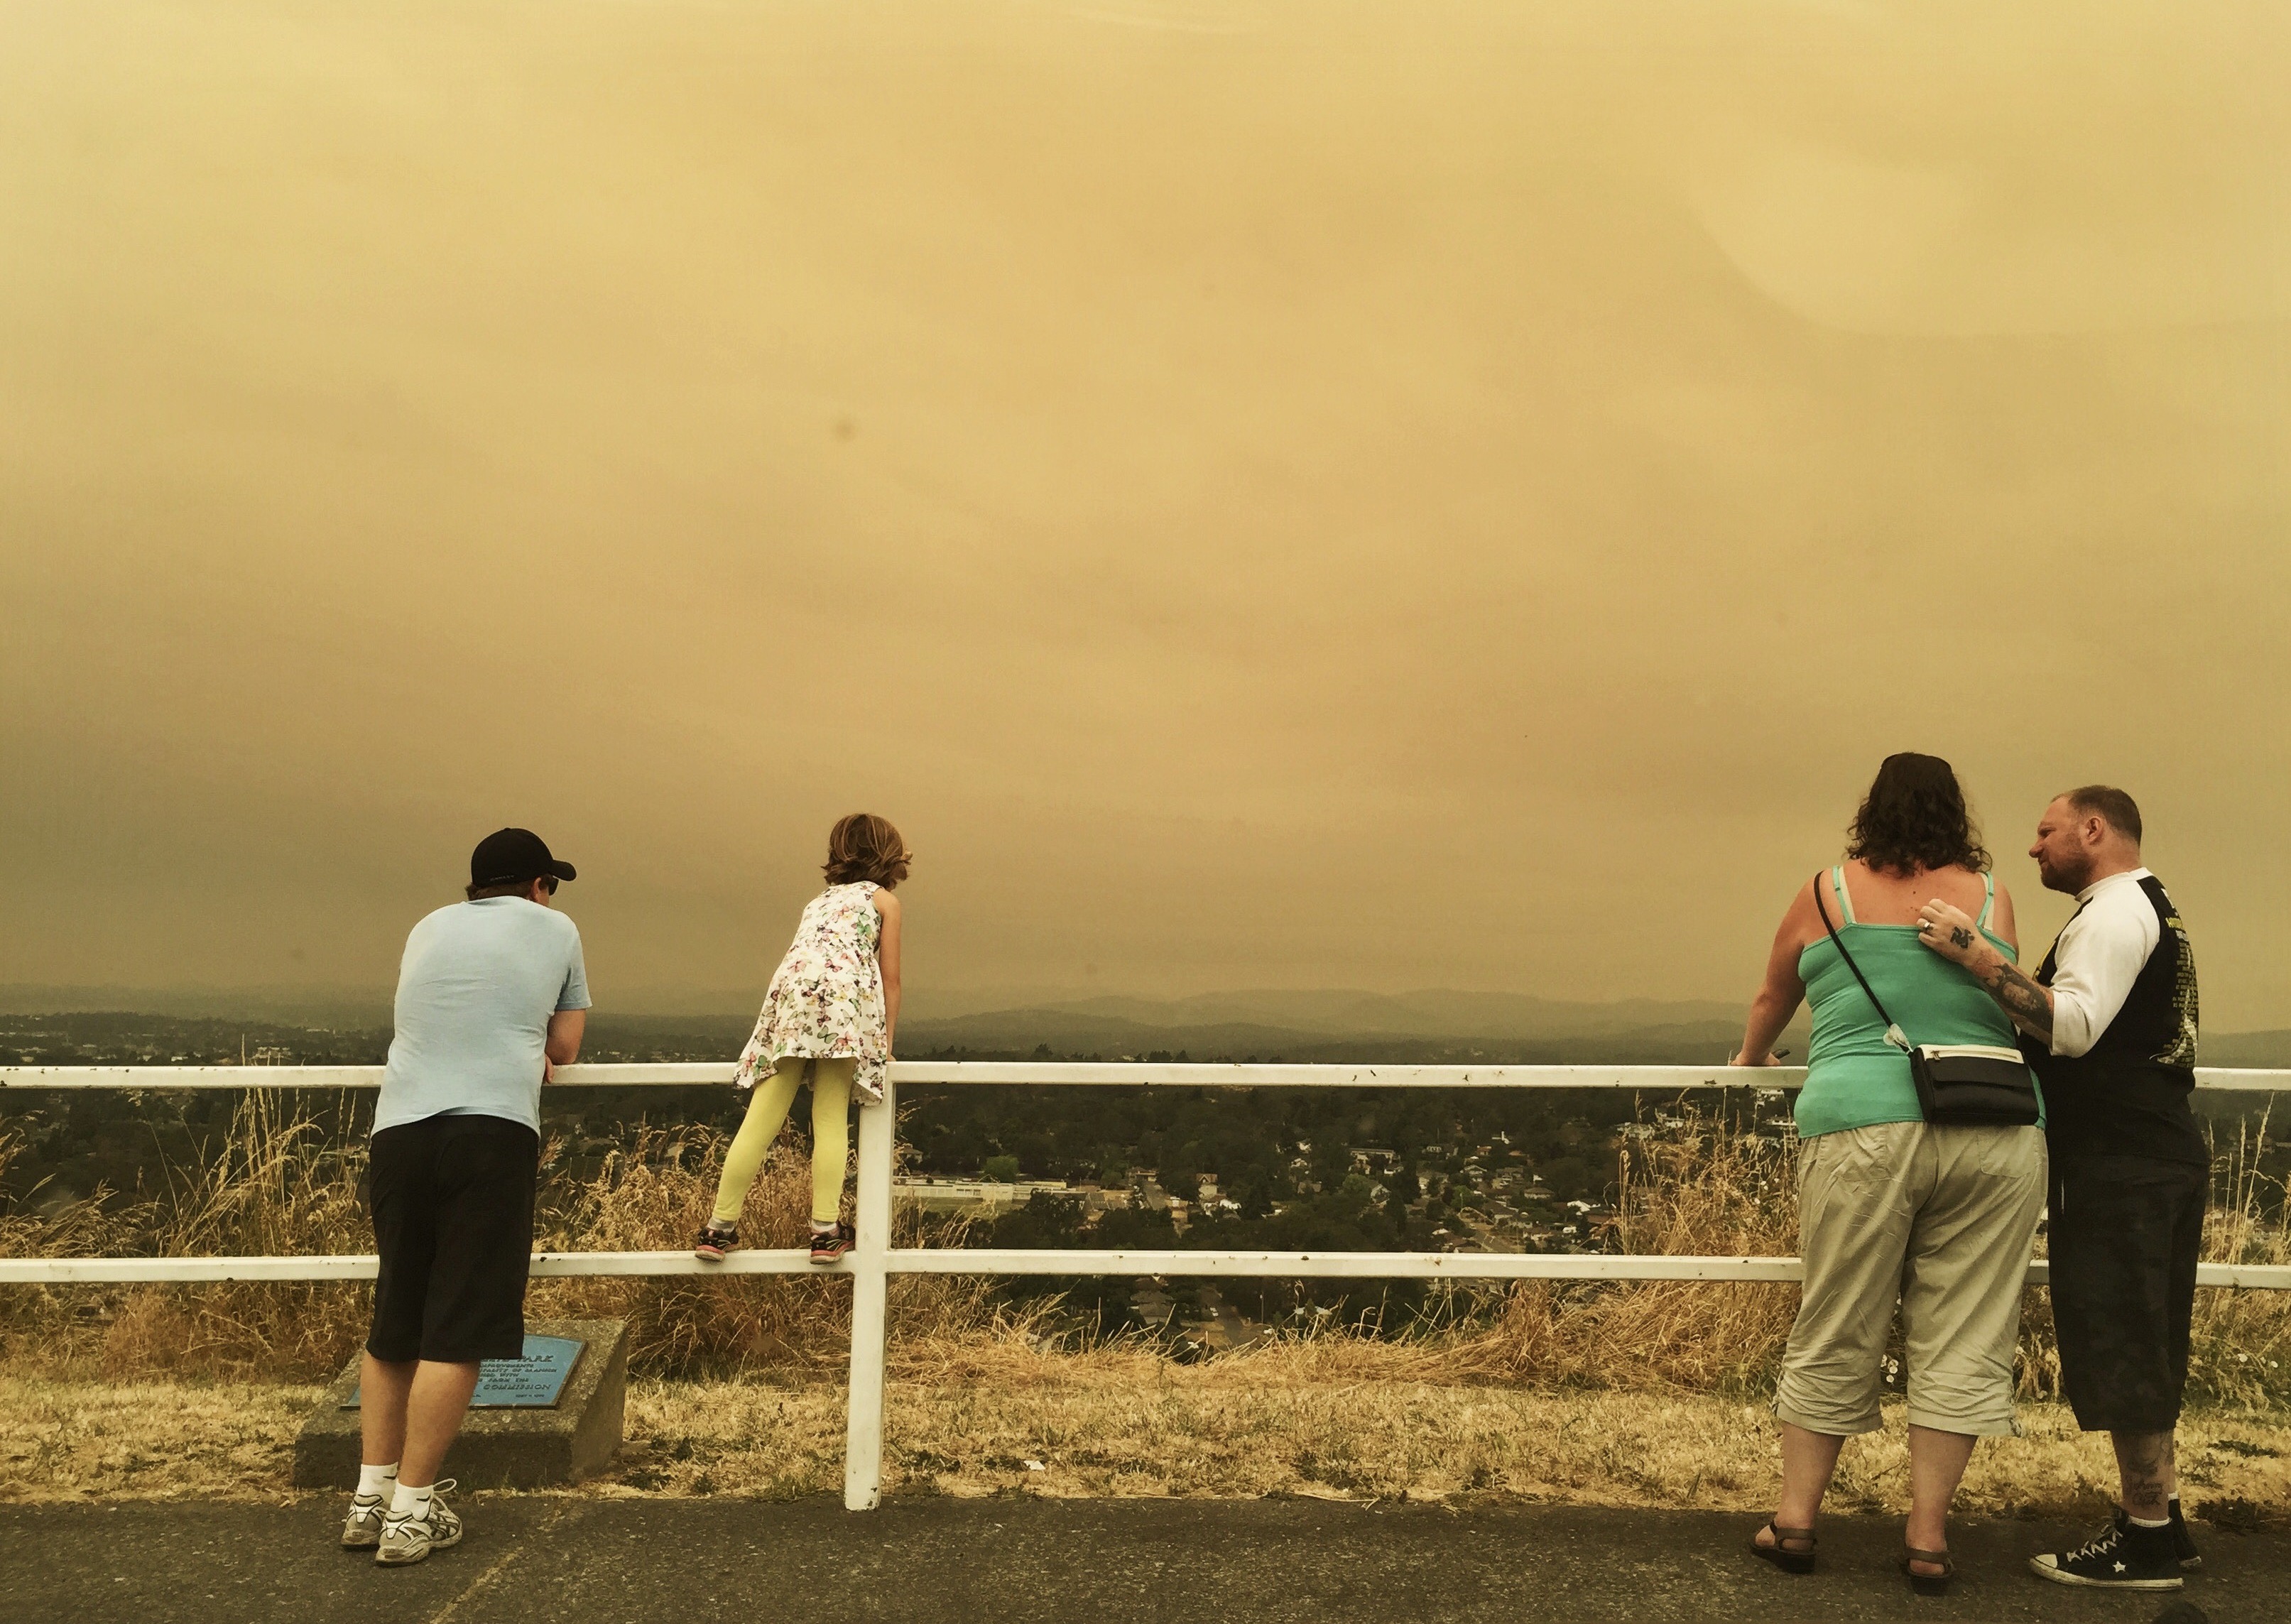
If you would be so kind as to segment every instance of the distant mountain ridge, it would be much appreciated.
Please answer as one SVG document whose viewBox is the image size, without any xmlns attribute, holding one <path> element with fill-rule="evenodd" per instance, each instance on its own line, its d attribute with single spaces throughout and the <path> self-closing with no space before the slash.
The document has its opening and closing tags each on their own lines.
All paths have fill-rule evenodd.
<svg viewBox="0 0 2291 1624">
<path fill-rule="evenodd" d="M 1603 1004 L 1542 999 L 1526 995 L 1429 989 L 1398 995 L 1352 990 L 1245 990 L 1166 1000 L 1105 995 L 902 1022 L 901 1051 L 1031 1052 L 1041 1047 L 1060 1055 L 1129 1056 L 1184 1053 L 1194 1059 L 1279 1057 L 1294 1061 L 1488 1062 L 1621 1062 L 1701 1064 L 1722 1059 L 1740 1031 L 1740 1011 L 1716 1001 L 1636 1000 Z"/>
<path fill-rule="evenodd" d="M 197 1019 L 245 1019 L 348 1029 L 387 1027 L 392 1019 L 394 987 L 279 985 L 226 987 L 196 985 L 165 988 L 74 985 L 0 984 L 0 1013 L 27 1015 L 117 1012 Z"/>
<path fill-rule="evenodd" d="M 2291 1028 L 2242 1033 L 2201 1033 L 2199 1044 L 2199 1064 L 2210 1066 L 2271 1069 L 2291 1068 Z"/>
<path fill-rule="evenodd" d="M 1114 1019 L 1162 1027 L 1258 1025 L 1336 1035 L 1541 1038 L 1586 1036 L 1684 1023 L 1740 1022 L 1740 1004 L 1712 1001 L 1663 1001 L 1642 998 L 1606 1002 L 1554 1000 L 1516 993 L 1426 989 L 1395 995 L 1338 989 L 1302 991 L 1252 990 L 1210 993 L 1163 1001 L 1111 995 L 1044 1003 L 1035 1008 L 1076 1017 Z"/>
<path fill-rule="evenodd" d="M 1166 1000 L 1114 994 L 1074 997 L 1064 993 L 1014 990 L 945 992 L 925 985 L 910 989 L 909 1021 L 934 1024 L 1042 1012 L 1063 1017 L 1123 1021 L 1154 1028 L 1248 1025 L 1328 1034 L 1471 1035 L 1523 1037 L 1586 1035 L 1684 1021 L 1740 1019 L 1740 1005 L 1717 1001 L 1636 999 L 1606 1003 L 1551 1000 L 1523 994 L 1430 989 L 1390 995 L 1354 989 L 1218 991 Z M 143 987 L 0 983 L 0 1012 L 51 1013 L 115 1010 L 191 1017 L 389 1019 L 392 989 L 379 986 L 292 985 Z M 761 986 L 744 994 L 697 990 L 680 1009 L 671 993 L 651 988 L 625 1000 L 603 988 L 599 1008 L 649 1020 L 694 1018 L 712 1021 L 736 1011 L 753 1011 Z"/>
<path fill-rule="evenodd" d="M 1194 1058 L 1280 1056 L 1290 1060 L 1463 1060 L 1708 1064 L 1723 1059 L 1740 1037 L 1743 1007 L 1724 1001 L 1636 999 L 1603 1002 L 1435 988 L 1387 994 L 1356 989 L 1241 989 L 1163 999 L 1130 996 L 918 990 L 902 1023 L 899 1049 L 909 1056 L 947 1050 L 1116 1056 L 1184 1051 Z M 281 1020 L 340 1029 L 388 1029 L 390 999 L 369 989 L 322 986 L 154 989 L 0 984 L 0 1011 L 29 1015 L 108 1010 L 179 1017 Z M 593 1035 L 681 1049 L 693 1041 L 737 1048 L 752 1014 L 727 1012 L 713 993 L 695 997 L 688 1013 L 662 1013 L 660 994 L 625 1009 L 608 997 L 591 1016 Z M 2202 1034 L 2201 1061 L 2217 1066 L 2291 1067 L 2291 1029 Z M 1804 1014 L 1783 1041 L 1803 1057 Z"/>
</svg>

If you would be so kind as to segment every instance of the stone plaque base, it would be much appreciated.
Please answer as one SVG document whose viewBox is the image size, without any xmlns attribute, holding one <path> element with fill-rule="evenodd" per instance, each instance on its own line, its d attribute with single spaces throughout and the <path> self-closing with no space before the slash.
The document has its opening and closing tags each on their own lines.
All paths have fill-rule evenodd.
<svg viewBox="0 0 2291 1624">
<path fill-rule="evenodd" d="M 577 1339 L 587 1344 L 553 1408 L 471 1409 L 440 1473 L 458 1481 L 462 1490 L 541 1487 L 567 1483 L 599 1472 L 608 1464 L 622 1441 L 627 1366 L 626 1327 L 623 1322 L 528 1320 L 526 1327 L 532 1335 Z M 361 1360 L 354 1356 L 302 1426 L 296 1440 L 293 1481 L 297 1487 L 355 1489 L 361 1456 L 360 1410 L 344 1408 L 358 1385 Z"/>
</svg>

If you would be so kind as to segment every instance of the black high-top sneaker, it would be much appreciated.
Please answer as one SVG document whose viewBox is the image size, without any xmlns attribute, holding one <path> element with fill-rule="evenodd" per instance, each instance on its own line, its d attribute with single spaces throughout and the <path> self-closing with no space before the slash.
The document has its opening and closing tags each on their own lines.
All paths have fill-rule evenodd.
<svg viewBox="0 0 2291 1624">
<path fill-rule="evenodd" d="M 2168 1499 L 2168 1510 L 2174 1552 L 2182 1571 L 2190 1572 L 2199 1572 L 2202 1566 L 2202 1557 L 2187 1526 L 2179 1496 L 2174 1493 Z"/>
<path fill-rule="evenodd" d="M 2179 1590 L 2184 1586 L 2171 1529 L 2134 1527 L 2120 1507 L 2114 1508 L 2110 1524 L 2085 1545 L 2062 1553 L 2034 1556 L 2030 1567 L 2040 1577 L 2063 1584 L 2133 1591 Z"/>
</svg>

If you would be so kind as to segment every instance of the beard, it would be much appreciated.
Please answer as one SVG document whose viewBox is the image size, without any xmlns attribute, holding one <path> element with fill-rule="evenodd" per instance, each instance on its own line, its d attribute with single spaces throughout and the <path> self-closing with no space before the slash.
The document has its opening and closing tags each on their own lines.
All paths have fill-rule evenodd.
<svg viewBox="0 0 2291 1624">
<path fill-rule="evenodd" d="M 2096 862 L 2088 853 L 2075 851 L 2057 858 L 2039 860 L 2040 879 L 2046 888 L 2070 895 L 2079 892 L 2088 884 Z"/>
</svg>

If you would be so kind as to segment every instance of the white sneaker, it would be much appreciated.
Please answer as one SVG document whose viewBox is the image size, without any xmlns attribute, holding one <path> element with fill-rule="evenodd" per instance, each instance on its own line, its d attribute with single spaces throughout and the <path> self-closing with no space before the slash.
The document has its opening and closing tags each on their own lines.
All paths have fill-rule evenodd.
<svg viewBox="0 0 2291 1624">
<path fill-rule="evenodd" d="M 458 1485 L 450 1478 L 434 1484 L 427 1516 L 390 1515 L 384 1521 L 374 1560 L 378 1565 L 403 1565 L 422 1562 L 436 1548 L 448 1548 L 461 1542 L 464 1528 L 459 1516 L 446 1504 L 444 1494 Z"/>
<path fill-rule="evenodd" d="M 341 1545 L 343 1549 L 371 1549 L 379 1544 L 387 1512 L 387 1503 L 382 1496 L 359 1494 L 354 1496 L 342 1532 Z"/>
</svg>

